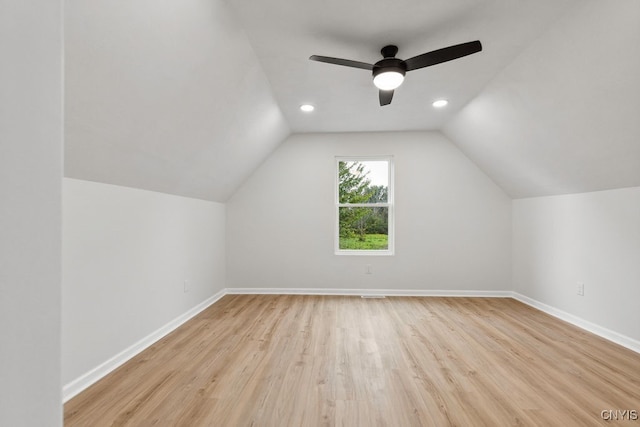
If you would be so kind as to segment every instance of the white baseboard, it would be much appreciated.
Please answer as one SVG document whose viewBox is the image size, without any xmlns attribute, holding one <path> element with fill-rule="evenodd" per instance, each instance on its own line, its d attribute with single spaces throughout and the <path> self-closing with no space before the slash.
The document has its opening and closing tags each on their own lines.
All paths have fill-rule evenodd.
<svg viewBox="0 0 640 427">
<path fill-rule="evenodd" d="M 631 338 L 593 323 L 576 316 L 523 295 L 513 291 L 512 297 L 521 302 L 546 313 L 608 340 L 627 348 L 635 352 L 640 353 L 640 342 Z"/>
<path fill-rule="evenodd" d="M 634 351 L 640 354 L 640 342 L 631 338 L 605 328 L 540 302 L 516 292 L 508 291 L 428 290 L 352 289 L 323 288 L 225 288 L 193 308 L 116 355 L 63 387 L 63 402 L 66 402 L 171 332 L 226 295 L 246 294 L 301 295 L 389 296 L 448 297 L 489 297 L 512 298 L 530 306 Z"/>
<path fill-rule="evenodd" d="M 455 291 L 433 290 L 396 290 L 362 289 L 284 288 L 225 288 L 185 313 L 114 356 L 71 382 L 63 386 L 62 395 L 65 403 L 90 386 L 183 324 L 227 294 L 279 294 L 284 295 L 288 294 L 303 295 L 350 295 L 359 296 L 363 295 L 406 296 L 455 296 L 478 297 L 511 297 L 511 291 Z"/>
<path fill-rule="evenodd" d="M 512 297 L 512 291 L 478 291 L 456 290 L 422 290 L 418 289 L 414 290 L 368 289 L 351 289 L 329 288 L 226 288 L 226 294 L 264 294 L 287 295 L 313 295 L 360 296 L 364 295 L 371 296 L 422 296 L 426 297 L 430 296 L 463 297 Z"/>
<path fill-rule="evenodd" d="M 224 289 L 217 293 L 147 336 L 83 375 L 62 387 L 63 404 L 132 358 L 186 322 L 217 301 L 225 295 L 226 290 Z"/>
<path fill-rule="evenodd" d="M 226 294 L 271 294 L 294 295 L 337 295 L 360 296 L 414 296 L 431 297 L 435 296 L 458 297 L 510 297 L 553 316 L 636 352 L 640 354 L 640 342 L 631 338 L 595 324 L 578 317 L 535 300 L 513 291 L 478 291 L 456 290 L 400 290 L 378 289 L 348 289 L 326 288 L 226 288 Z"/>
</svg>

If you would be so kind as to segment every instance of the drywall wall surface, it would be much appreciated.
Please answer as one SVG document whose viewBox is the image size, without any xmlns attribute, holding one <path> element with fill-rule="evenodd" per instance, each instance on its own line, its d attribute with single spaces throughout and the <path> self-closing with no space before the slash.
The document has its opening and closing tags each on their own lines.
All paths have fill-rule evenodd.
<svg viewBox="0 0 640 427">
<path fill-rule="evenodd" d="M 0 426 L 62 426 L 60 363 L 60 335 L 61 185 L 63 161 L 62 2 L 38 0 L 30 1 L 9 0 L 0 2 L 0 175 Z"/>
<path fill-rule="evenodd" d="M 225 206 L 219 203 L 66 178 L 63 189 L 62 380 L 67 384 L 109 359 L 199 304 L 224 288 L 225 272 Z"/>
<path fill-rule="evenodd" d="M 510 290 L 511 201 L 494 183 L 439 132 L 391 133 L 300 134 L 289 137 L 244 184 L 228 203 L 227 252 L 227 284 L 229 288 L 309 288 L 477 290 Z M 346 256 L 334 254 L 335 217 L 336 156 L 378 156 L 393 155 L 395 173 L 395 256 Z M 371 274 L 365 274 L 369 265 Z"/>
<path fill-rule="evenodd" d="M 640 311 L 638 307 L 640 296 L 640 187 L 570 195 L 514 200 L 513 205 L 513 279 L 515 291 L 533 299 L 636 340 L 640 341 Z M 578 282 L 584 284 L 584 296 L 577 295 Z"/>
</svg>

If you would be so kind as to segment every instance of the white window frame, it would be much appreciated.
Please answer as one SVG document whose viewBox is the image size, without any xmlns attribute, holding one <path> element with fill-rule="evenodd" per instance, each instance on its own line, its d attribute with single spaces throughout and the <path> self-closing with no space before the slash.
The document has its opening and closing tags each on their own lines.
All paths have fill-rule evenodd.
<svg viewBox="0 0 640 427">
<path fill-rule="evenodd" d="M 394 165 L 393 156 L 389 155 L 383 156 L 336 156 L 334 177 L 335 175 L 335 221 L 334 244 L 334 250 L 336 255 L 390 256 L 394 255 L 395 245 L 394 204 Z M 339 244 L 339 209 L 342 207 L 364 207 L 368 208 L 379 207 L 384 207 L 388 208 L 388 248 L 385 250 L 377 250 L 373 249 L 367 250 L 354 250 L 340 249 Z M 353 162 L 356 161 L 388 161 L 388 191 L 386 203 L 363 203 L 351 204 L 339 203 L 339 162 Z"/>
</svg>

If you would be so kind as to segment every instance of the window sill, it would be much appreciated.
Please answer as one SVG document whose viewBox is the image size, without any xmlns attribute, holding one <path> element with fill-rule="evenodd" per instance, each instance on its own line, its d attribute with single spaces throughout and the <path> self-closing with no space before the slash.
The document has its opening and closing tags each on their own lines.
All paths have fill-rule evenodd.
<svg viewBox="0 0 640 427">
<path fill-rule="evenodd" d="M 334 255 L 343 256 L 393 256 L 394 254 L 393 250 L 336 250 Z"/>
</svg>

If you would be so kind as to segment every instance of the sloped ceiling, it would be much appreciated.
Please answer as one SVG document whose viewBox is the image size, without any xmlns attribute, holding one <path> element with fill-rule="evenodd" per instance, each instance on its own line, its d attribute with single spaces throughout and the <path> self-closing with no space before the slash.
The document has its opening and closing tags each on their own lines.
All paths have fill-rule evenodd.
<svg viewBox="0 0 640 427">
<path fill-rule="evenodd" d="M 444 128 L 444 133 L 514 198 L 593 191 L 640 185 L 640 2 L 634 0 L 596 1 L 581 3 L 526 49 L 453 119 Z"/>
<path fill-rule="evenodd" d="M 480 92 L 485 85 L 526 47 L 575 4 L 577 0 L 531 0 L 527 1 L 471 0 L 333 0 L 311 1 L 275 0 L 227 0 L 237 13 L 240 23 L 245 29 L 271 83 L 277 100 L 293 132 L 396 131 L 438 129 L 462 107 Z M 380 49 L 389 44 L 398 45 L 398 58 L 406 59 L 429 51 L 473 40 L 480 40 L 484 51 L 457 60 L 409 72 L 402 86 L 396 90 L 392 104 L 384 107 L 379 106 L 378 94 L 369 71 L 309 61 L 309 56 L 315 54 L 373 63 L 381 59 Z M 312 103 L 317 107 L 313 115 L 301 114 L 298 108 L 301 103 Z M 430 104 L 440 98 L 446 98 L 451 102 L 445 110 L 435 110 Z"/>
<path fill-rule="evenodd" d="M 532 0 L 513 2 L 498 0 L 437 0 L 426 2 L 411 0 L 326 0 L 318 3 L 287 0 L 136 0 L 129 2 L 86 2 L 70 0 L 65 4 L 66 59 L 65 74 L 65 176 L 224 202 L 290 132 L 441 130 L 513 198 L 640 185 L 640 85 L 639 81 L 640 3 L 635 0 Z M 316 54 L 376 62 L 381 47 L 390 43 L 399 45 L 401 58 L 475 39 L 483 41 L 483 52 L 461 59 L 410 73 L 389 107 L 379 107 L 375 88 L 367 71 L 312 62 L 307 57 Z M 442 96 L 451 102 L 445 110 L 434 110 L 429 104 Z M 306 101 L 317 105 L 314 114 L 302 114 L 297 107 Z"/>
<path fill-rule="evenodd" d="M 275 100 L 269 83 L 244 32 L 225 3 L 217 0 L 139 0 L 118 2 L 69 0 L 65 5 L 66 60 L 65 73 L 65 176 L 103 182 L 217 201 L 225 201 L 263 159 L 289 134 L 289 128 Z"/>
</svg>

